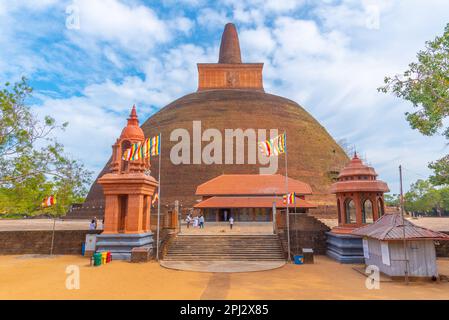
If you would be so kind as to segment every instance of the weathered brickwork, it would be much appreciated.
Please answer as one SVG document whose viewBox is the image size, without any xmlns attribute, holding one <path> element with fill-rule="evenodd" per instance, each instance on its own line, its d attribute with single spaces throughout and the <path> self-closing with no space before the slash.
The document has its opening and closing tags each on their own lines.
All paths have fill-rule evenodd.
<svg viewBox="0 0 449 320">
<path fill-rule="evenodd" d="M 292 255 L 301 254 L 303 248 L 313 248 L 314 254 L 325 255 L 327 246 L 326 243 L 326 233 L 331 229 L 314 217 L 309 215 L 304 214 L 302 215 L 292 215 L 290 218 L 290 241 L 291 253 Z M 277 230 L 285 253 L 287 256 L 287 232 L 286 227 L 283 227 Z"/>
<path fill-rule="evenodd" d="M 0 255 L 29 254 L 50 254 L 52 231 L 2 231 L 0 234 Z M 85 242 L 86 234 L 100 234 L 100 230 L 93 231 L 85 230 L 57 230 L 55 233 L 53 254 L 81 254 L 82 243 Z"/>
</svg>

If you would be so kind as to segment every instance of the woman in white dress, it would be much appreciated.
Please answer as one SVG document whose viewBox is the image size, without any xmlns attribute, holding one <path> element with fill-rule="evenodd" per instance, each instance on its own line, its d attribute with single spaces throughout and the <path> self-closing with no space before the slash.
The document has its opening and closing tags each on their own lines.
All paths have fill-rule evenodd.
<svg viewBox="0 0 449 320">
<path fill-rule="evenodd" d="M 195 216 L 193 219 L 193 227 L 195 227 L 193 228 L 198 227 L 199 220 L 198 216 Z"/>
</svg>

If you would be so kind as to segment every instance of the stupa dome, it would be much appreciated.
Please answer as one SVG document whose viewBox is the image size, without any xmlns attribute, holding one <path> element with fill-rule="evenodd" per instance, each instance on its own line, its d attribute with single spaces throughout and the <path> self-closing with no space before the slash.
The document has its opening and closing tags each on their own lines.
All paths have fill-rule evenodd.
<svg viewBox="0 0 449 320">
<path fill-rule="evenodd" d="M 218 130 L 223 136 L 223 159 L 225 155 L 224 138 L 226 129 L 264 129 L 269 134 L 270 129 L 277 129 L 280 134 L 286 131 L 288 138 L 288 177 L 308 183 L 312 188 L 314 194 L 307 198 L 319 206 L 335 206 L 335 196 L 328 190 L 337 177 L 339 171 L 349 160 L 346 154 L 325 129 L 302 107 L 292 100 L 264 92 L 262 74 L 263 63 L 242 63 L 236 28 L 233 24 L 227 24 L 222 39 L 219 63 L 198 64 L 199 78 L 198 90 L 173 101 L 146 120 L 141 127 L 146 137 L 151 137 L 161 133 L 161 184 L 162 192 L 161 200 L 162 208 L 172 207 L 176 199 L 185 208 L 192 208 L 199 199 L 195 194 L 197 186 L 213 178 L 223 174 L 259 174 L 259 167 L 267 167 L 259 164 L 249 164 L 245 153 L 245 164 L 207 164 L 203 163 L 173 164 L 170 158 L 171 150 L 179 141 L 170 141 L 171 133 L 178 128 L 187 130 L 192 140 L 195 138 L 192 126 L 193 121 L 200 121 L 202 132 L 209 128 Z M 102 206 L 103 197 L 101 186 L 94 182 L 84 205 Z M 278 158 L 277 174 L 285 175 L 284 156 Z M 158 159 L 151 160 L 152 175 L 157 179 Z M 203 149 L 209 142 L 204 141 L 200 143 Z M 194 157 L 192 144 L 190 150 L 190 158 Z M 108 170 L 106 166 L 99 176 L 103 175 Z"/>
</svg>

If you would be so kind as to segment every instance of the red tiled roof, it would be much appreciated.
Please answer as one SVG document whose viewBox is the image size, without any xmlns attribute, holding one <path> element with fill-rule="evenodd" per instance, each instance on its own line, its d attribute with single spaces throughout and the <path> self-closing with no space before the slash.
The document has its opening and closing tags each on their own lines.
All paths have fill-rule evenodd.
<svg viewBox="0 0 449 320">
<path fill-rule="evenodd" d="M 280 174 L 272 175 L 231 174 L 229 175 L 221 175 L 206 182 L 198 186 L 196 191 L 196 195 L 201 195 L 205 196 L 210 195 L 282 195 L 286 193 L 285 176 L 279 175 Z M 308 184 L 288 177 L 288 192 L 294 192 L 299 195 L 312 194 L 312 189 Z"/>
<path fill-rule="evenodd" d="M 333 184 L 330 189 L 330 193 L 353 192 L 359 192 L 363 191 L 368 192 L 388 192 L 390 191 L 387 184 L 385 182 L 378 180 L 351 180 L 347 181 L 339 181 Z"/>
<path fill-rule="evenodd" d="M 376 177 L 377 175 L 373 167 L 368 166 L 364 164 L 363 163 L 361 159 L 360 160 L 356 154 L 354 156 L 349 163 L 349 164 L 342 169 L 338 177 L 339 178 L 353 176 L 361 175 L 372 176 Z"/>
<path fill-rule="evenodd" d="M 202 201 L 194 206 L 196 208 L 272 208 L 274 197 L 235 197 L 215 196 Z M 296 198 L 296 208 L 316 208 L 316 206 L 300 198 Z M 276 199 L 276 208 L 285 208 L 286 206 L 283 202 L 282 198 L 278 197 Z M 294 207 L 294 205 L 289 205 L 289 207 Z"/>
<path fill-rule="evenodd" d="M 381 240 L 389 241 L 394 240 L 402 240 L 404 237 L 404 224 L 405 226 L 405 239 L 410 240 L 424 239 L 443 240 L 449 240 L 449 235 L 418 226 L 405 219 L 404 220 L 400 214 L 386 214 L 374 223 L 357 229 L 352 232 L 353 235 L 364 236 Z"/>
</svg>

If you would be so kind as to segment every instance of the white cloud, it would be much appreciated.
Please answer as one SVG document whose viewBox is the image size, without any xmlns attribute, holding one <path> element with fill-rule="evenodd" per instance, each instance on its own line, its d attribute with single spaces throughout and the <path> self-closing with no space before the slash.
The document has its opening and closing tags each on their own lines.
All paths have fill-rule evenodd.
<svg viewBox="0 0 449 320">
<path fill-rule="evenodd" d="M 53 10 L 58 4 L 48 0 L 44 2 L 21 1 L 21 10 L 6 8 L 0 0 L 0 46 L 5 49 L 0 52 L 0 75 L 25 73 L 42 77 L 63 75 L 60 86 L 70 85 L 60 98 L 52 98 L 51 89 L 40 92 L 43 103 L 33 107 L 41 113 L 53 115 L 61 122 L 70 121 L 69 131 L 61 135 L 61 139 L 71 153 L 78 155 L 90 166 L 100 170 L 110 153 L 110 146 L 122 127 L 131 106 L 136 102 L 141 121 L 158 108 L 189 92 L 195 91 L 197 84 L 197 62 L 217 62 L 220 33 L 225 23 L 236 21 L 245 62 L 264 62 L 264 78 L 266 91 L 293 99 L 305 107 L 336 139 L 345 138 L 360 150 L 376 168 L 381 177 L 389 182 L 392 190 L 397 188 L 397 167 L 401 162 L 406 169 L 424 176 L 428 174 L 427 163 L 448 153 L 441 137 L 425 137 L 410 128 L 404 117 L 404 112 L 412 108 L 409 104 L 391 96 L 378 93 L 376 88 L 382 84 L 383 76 L 403 71 L 428 40 L 443 32 L 449 10 L 449 2 L 442 0 L 423 1 L 413 0 L 391 1 L 351 0 L 314 2 L 310 1 L 297 1 L 227 0 L 222 4 L 208 5 L 201 0 L 185 0 L 181 5 L 169 0 L 163 1 L 164 14 L 157 8 L 138 0 L 128 1 L 111 0 L 97 1 L 78 0 L 74 1 L 80 8 L 81 30 L 65 30 L 60 21 L 38 22 L 32 21 L 21 25 L 17 15 L 26 11 L 42 13 Z M 22 31 L 28 28 L 43 37 L 63 34 L 55 43 L 51 37 L 47 47 L 40 50 L 30 45 L 35 39 L 28 32 L 25 38 Z M 378 29 L 367 26 L 369 7 L 378 6 L 379 22 Z M 65 83 L 68 79 L 81 86 L 75 97 L 69 94 L 72 85 Z M 417 180 L 411 174 L 405 179 Z M 77 82 L 80 77 L 86 82 Z"/>
<path fill-rule="evenodd" d="M 139 5 L 129 6 L 117 0 L 74 0 L 73 5 L 79 9 L 80 26 L 80 30 L 69 30 L 69 34 L 73 37 L 76 37 L 78 41 L 83 41 L 87 37 L 91 37 L 99 41 L 103 41 L 117 44 L 127 50 L 134 51 L 146 51 L 151 48 L 157 43 L 162 42 L 167 42 L 171 36 L 170 32 L 163 20 L 161 20 L 153 10 L 143 5 Z"/>
</svg>

